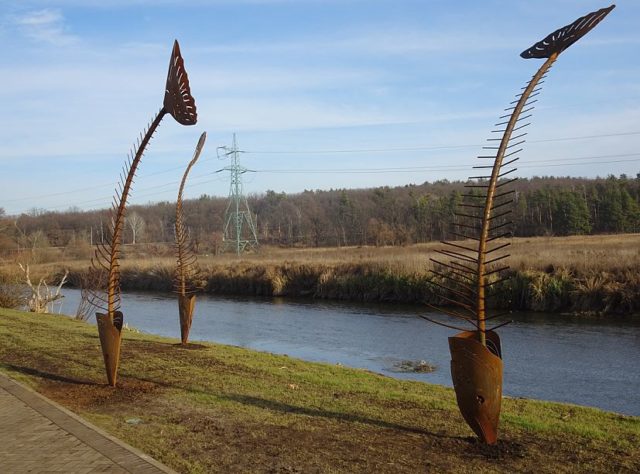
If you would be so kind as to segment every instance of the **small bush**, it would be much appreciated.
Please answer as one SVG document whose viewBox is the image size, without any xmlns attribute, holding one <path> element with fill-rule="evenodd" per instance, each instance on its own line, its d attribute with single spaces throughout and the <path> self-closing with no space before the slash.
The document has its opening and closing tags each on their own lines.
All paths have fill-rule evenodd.
<svg viewBox="0 0 640 474">
<path fill-rule="evenodd" d="M 26 294 L 18 285 L 12 284 L 8 284 L 0 283 L 0 307 L 6 308 L 10 308 L 15 309 L 23 307 L 26 303 Z"/>
<path fill-rule="evenodd" d="M 27 299 L 27 291 L 21 281 L 18 273 L 12 273 L 10 274 L 0 274 L 0 307 L 16 309 L 25 306 Z"/>
</svg>

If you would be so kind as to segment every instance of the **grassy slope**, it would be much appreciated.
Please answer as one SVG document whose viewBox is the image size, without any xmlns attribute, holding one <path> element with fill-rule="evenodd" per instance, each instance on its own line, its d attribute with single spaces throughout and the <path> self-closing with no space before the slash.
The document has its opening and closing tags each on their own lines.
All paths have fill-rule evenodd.
<svg viewBox="0 0 640 474">
<path fill-rule="evenodd" d="M 504 399 L 500 444 L 490 449 L 477 443 L 457 412 L 453 391 L 447 388 L 415 382 L 397 380 L 359 370 L 299 361 L 291 358 L 215 344 L 194 345 L 188 350 L 174 344 L 178 341 L 125 331 L 119 383 L 117 389 L 106 387 L 96 327 L 59 316 L 37 315 L 0 309 L 0 369 L 181 472 L 422 472 L 426 470 L 465 472 L 567 472 L 576 471 L 607 472 L 640 470 L 640 419 L 577 406 L 516 399 Z M 142 424 L 126 423 L 129 418 L 141 418 Z"/>
</svg>

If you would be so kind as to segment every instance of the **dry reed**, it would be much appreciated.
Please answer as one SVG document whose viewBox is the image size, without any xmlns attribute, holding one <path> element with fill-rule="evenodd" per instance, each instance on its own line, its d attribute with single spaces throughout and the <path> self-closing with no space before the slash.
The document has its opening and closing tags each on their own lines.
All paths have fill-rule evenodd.
<svg viewBox="0 0 640 474">
<path fill-rule="evenodd" d="M 310 249 L 292 249 L 268 248 L 239 258 L 234 255 L 199 256 L 204 281 L 200 282 L 203 291 L 213 294 L 308 297 L 360 301 L 445 304 L 444 296 L 448 296 L 429 283 L 431 279 L 429 258 L 438 242 L 404 247 L 353 247 Z M 640 312 L 640 234 L 621 235 L 524 238 L 512 239 L 510 264 L 512 269 L 500 275 L 513 277 L 491 289 L 492 307 L 534 311 L 627 314 Z M 122 288 L 126 290 L 170 291 L 174 264 L 173 257 L 130 258 L 133 252 L 128 252 L 129 258 L 122 260 Z M 66 262 L 64 266 L 71 269 L 70 284 L 81 281 L 80 275 L 88 266 L 83 262 Z M 41 266 L 43 272 L 51 273 L 56 265 Z"/>
</svg>

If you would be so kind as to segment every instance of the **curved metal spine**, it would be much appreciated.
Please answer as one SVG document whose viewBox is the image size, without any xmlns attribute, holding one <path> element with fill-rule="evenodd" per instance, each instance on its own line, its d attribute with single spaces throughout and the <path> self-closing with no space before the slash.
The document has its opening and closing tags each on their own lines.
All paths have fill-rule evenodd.
<svg viewBox="0 0 640 474">
<path fill-rule="evenodd" d="M 146 148 L 162 119 L 167 112 L 162 107 L 142 136 L 138 141 L 128 156 L 127 162 L 121 173 L 121 179 L 116 190 L 112 207 L 111 226 L 111 241 L 109 245 L 100 244 L 95 252 L 95 257 L 92 261 L 95 270 L 108 272 L 105 292 L 107 296 L 93 295 L 94 305 L 106 311 L 112 321 L 114 313 L 120 309 L 120 280 L 119 263 L 125 219 L 126 206 L 137 169 Z"/>
<path fill-rule="evenodd" d="M 108 296 L 108 312 L 111 316 L 116 309 L 115 304 L 115 294 L 118 293 L 118 302 L 120 297 L 120 278 L 119 271 L 115 271 L 119 266 L 120 249 L 122 242 L 122 234 L 124 227 L 125 215 L 125 211 L 129 195 L 135 174 L 146 147 L 160 123 L 166 112 L 163 107 L 156 116 L 145 134 L 140 144 L 137 148 L 135 155 L 131 163 L 125 180 L 123 184 L 116 215 L 114 220 L 112 240 L 109 263 L 109 280 L 107 292 Z"/>
<path fill-rule="evenodd" d="M 167 113 L 173 116 L 175 120 L 184 125 L 194 125 L 197 120 L 197 113 L 194 99 L 191 95 L 188 78 L 180 52 L 178 42 L 174 41 L 167 77 L 163 106 L 144 133 L 140 135 L 122 170 L 112 205 L 111 240 L 109 245 L 102 244 L 97 247 L 92 263 L 92 270 L 97 272 L 100 277 L 99 285 L 107 296 L 94 293 L 92 303 L 106 313 L 96 313 L 98 329 L 108 381 L 111 386 L 116 385 L 124 314 L 119 310 L 121 301 L 120 278 L 120 267 L 119 263 L 127 202 L 138 166 L 148 144 L 162 119 Z"/>
<path fill-rule="evenodd" d="M 111 241 L 109 245 L 103 244 L 98 245 L 92 262 L 93 270 L 101 274 L 106 274 L 106 281 L 101 281 L 102 288 L 91 290 L 92 294 L 91 301 L 93 305 L 107 313 L 109 321 L 113 322 L 114 314 L 119 310 L 121 298 L 119 262 L 125 219 L 125 211 L 131 189 L 139 163 L 149 142 L 164 116 L 168 113 L 179 123 L 185 125 L 194 125 L 197 121 L 197 114 L 195 101 L 191 95 L 188 75 L 185 69 L 178 42 L 175 39 L 170 59 L 162 107 L 143 133 L 141 133 L 128 157 L 126 164 L 122 169 L 112 204 L 111 229 Z M 98 294 L 101 289 L 106 296 Z"/>
<path fill-rule="evenodd" d="M 188 280 L 193 273 L 193 267 L 196 259 L 190 244 L 188 236 L 188 232 L 184 223 L 183 209 L 182 205 L 183 199 L 183 193 L 187 178 L 190 171 L 199 158 L 206 140 L 206 132 L 203 132 L 196 147 L 193 158 L 189 163 L 184 173 L 179 189 L 176 206 L 176 215 L 175 230 L 177 261 L 176 275 L 174 284 L 177 293 L 184 296 L 195 291 Z"/>
<path fill-rule="evenodd" d="M 544 63 L 505 111 L 510 112 L 501 117 L 492 133 L 502 133 L 501 138 L 489 139 L 490 142 L 500 142 L 497 146 L 484 146 L 484 150 L 495 150 L 495 154 L 483 155 L 477 158 L 494 160 L 491 165 L 473 166 L 477 169 L 491 169 L 491 175 L 469 177 L 478 181 L 466 184 L 471 192 L 462 196 L 468 201 L 460 205 L 466 212 L 456 212 L 455 231 L 450 232 L 455 236 L 473 241 L 471 247 L 450 242 L 441 242 L 450 248 L 435 251 L 452 259 L 448 264 L 432 258 L 430 260 L 440 267 L 446 268 L 448 272 L 431 271 L 434 275 L 447 281 L 448 286 L 433 282 L 437 286 L 457 296 L 455 300 L 442 295 L 442 298 L 456 305 L 464 312 L 474 312 L 474 323 L 481 344 L 486 345 L 486 289 L 497 282 L 488 280 L 488 276 L 510 268 L 505 266 L 488 270 L 488 266 L 503 260 L 510 255 L 506 254 L 487 255 L 508 247 L 509 243 L 495 244 L 489 249 L 489 244 L 510 235 L 508 215 L 513 211 L 506 206 L 513 202 L 510 195 L 515 191 L 503 189 L 517 179 L 509 176 L 516 168 L 502 172 L 503 167 L 514 163 L 518 160 L 527 132 L 523 130 L 530 125 L 529 119 L 547 73 L 562 52 L 591 30 L 616 7 L 612 5 L 579 18 L 572 23 L 555 31 L 520 55 L 524 58 L 547 58 Z M 469 322 L 467 316 L 456 311 L 448 311 L 449 315 Z M 475 300 L 471 306 L 467 303 L 470 297 Z M 458 300 L 463 297 L 465 304 Z"/>
<path fill-rule="evenodd" d="M 574 43 L 602 20 L 615 6 L 589 14 L 556 31 L 521 54 L 523 58 L 538 57 L 546 60 L 506 111 L 510 112 L 499 119 L 508 119 L 495 125 L 500 128 L 492 133 L 502 133 L 501 139 L 489 139 L 490 143 L 499 141 L 499 146 L 487 146 L 482 148 L 495 151 L 495 155 L 481 156 L 477 158 L 494 160 L 491 165 L 473 166 L 482 169 L 492 169 L 489 176 L 476 176 L 469 178 L 479 180 L 464 186 L 472 190 L 463 197 L 472 201 L 460 204 L 467 209 L 464 213 L 456 212 L 456 216 L 465 220 L 454 224 L 462 230 L 453 234 L 473 240 L 473 244 L 442 242 L 450 247 L 436 252 L 451 258 L 450 263 L 429 259 L 447 272 L 432 270 L 432 274 L 447 280 L 449 286 L 433 282 L 437 286 L 454 295 L 454 298 L 442 297 L 457 306 L 460 310 L 443 312 L 471 324 L 475 329 L 470 331 L 422 316 L 424 319 L 461 332 L 449 338 L 452 379 L 460 412 L 469 426 L 484 443 L 493 444 L 497 441 L 501 406 L 503 365 L 500 338 L 494 330 L 511 321 L 500 323 L 490 329 L 486 329 L 486 321 L 503 315 L 496 314 L 486 318 L 486 288 L 502 280 L 488 282 L 488 277 L 510 267 L 499 264 L 510 255 L 497 253 L 510 243 L 494 243 L 490 249 L 489 244 L 510 234 L 508 216 L 511 211 L 507 206 L 513 202 L 510 191 L 501 190 L 517 179 L 508 177 L 516 168 L 503 172 L 502 168 L 515 162 L 527 132 L 521 132 L 529 123 L 519 124 L 529 117 L 544 78 L 562 51 Z M 487 266 L 498 263 L 493 269 Z"/>
<path fill-rule="evenodd" d="M 529 83 L 520 97 L 512 113 L 500 143 L 493 166 L 491 176 L 487 190 L 482 221 L 482 225 L 478 247 L 476 297 L 477 325 L 479 332 L 480 342 L 486 346 L 485 323 L 486 316 L 485 297 L 487 244 L 491 223 L 491 216 L 494 205 L 495 194 L 505 154 L 511 140 L 511 136 L 518 121 L 521 113 L 535 88 L 558 57 L 558 53 L 553 53 L 538 70 Z"/>
</svg>

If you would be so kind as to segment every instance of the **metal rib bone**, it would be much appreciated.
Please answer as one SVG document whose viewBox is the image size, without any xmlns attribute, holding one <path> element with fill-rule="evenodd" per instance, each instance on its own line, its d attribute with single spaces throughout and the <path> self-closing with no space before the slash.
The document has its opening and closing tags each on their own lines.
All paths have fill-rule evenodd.
<svg viewBox="0 0 640 474">
<path fill-rule="evenodd" d="M 481 165 L 473 168 L 491 169 L 491 174 L 470 177 L 470 182 L 464 185 L 472 190 L 463 196 L 464 201 L 460 206 L 466 212 L 456 212 L 455 229 L 467 229 L 462 232 L 450 232 L 455 236 L 478 241 L 477 252 L 473 255 L 449 249 L 435 251 L 452 259 L 449 265 L 434 260 L 445 270 L 445 274 L 436 271 L 432 272 L 441 277 L 446 276 L 448 283 L 454 285 L 452 293 L 466 302 L 457 301 L 457 305 L 468 311 L 468 299 L 474 297 L 475 324 L 479 341 L 486 347 L 486 314 L 485 289 L 497 282 L 487 282 L 487 276 L 507 270 L 509 266 L 487 269 L 488 265 L 503 261 L 510 255 L 498 253 L 509 245 L 495 241 L 511 235 L 509 215 L 512 211 L 507 207 L 514 202 L 510 197 L 514 190 L 504 189 L 518 179 L 509 177 L 517 168 L 504 169 L 517 161 L 527 134 L 523 129 L 529 127 L 533 109 L 547 74 L 561 52 L 566 49 L 591 30 L 613 9 L 613 5 L 587 15 L 552 33 L 520 55 L 524 58 L 545 58 L 547 59 L 504 111 L 510 112 L 500 117 L 496 126 L 501 128 L 491 133 L 503 133 L 500 139 L 489 138 L 489 142 L 500 141 L 497 146 L 483 146 L 487 150 L 495 150 L 495 155 L 482 155 L 477 158 L 493 160 L 493 165 Z M 456 249 L 471 252 L 469 248 L 453 244 Z M 474 291 L 469 291 L 468 281 L 474 281 Z M 479 199 L 483 199 L 484 205 L 479 205 Z M 464 264 L 465 269 L 457 267 Z"/>
</svg>

